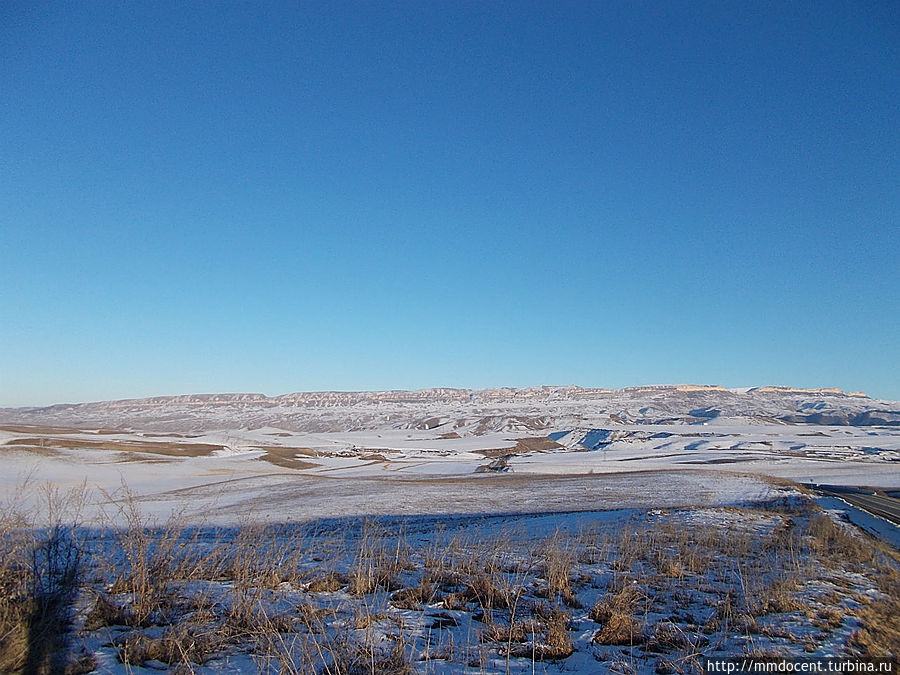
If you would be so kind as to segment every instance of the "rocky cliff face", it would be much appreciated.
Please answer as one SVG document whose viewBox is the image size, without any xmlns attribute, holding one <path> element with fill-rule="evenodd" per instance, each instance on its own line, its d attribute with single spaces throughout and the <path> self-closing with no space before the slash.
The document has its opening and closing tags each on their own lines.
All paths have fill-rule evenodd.
<svg viewBox="0 0 900 675">
<path fill-rule="evenodd" d="M 482 389 L 478 390 L 437 388 L 414 391 L 337 392 L 300 392 L 272 397 L 255 393 L 187 395 L 43 407 L 0 410 L 0 424 L 63 425 L 84 428 L 123 428 L 190 432 L 220 429 L 269 426 L 302 431 L 339 431 L 390 428 L 443 429 L 464 435 L 500 431 L 535 431 L 584 425 L 694 423 L 728 420 L 739 422 L 844 425 L 900 425 L 900 403 L 871 399 L 860 393 L 846 394 L 836 389 L 797 389 L 786 387 L 762 387 L 732 390 L 712 385 L 660 385 L 611 390 L 563 386 Z"/>
</svg>

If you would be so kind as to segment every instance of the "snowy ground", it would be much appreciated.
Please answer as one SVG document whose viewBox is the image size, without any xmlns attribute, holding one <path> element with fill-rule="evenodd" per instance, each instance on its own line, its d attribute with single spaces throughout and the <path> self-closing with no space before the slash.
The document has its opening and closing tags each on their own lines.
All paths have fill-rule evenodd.
<svg viewBox="0 0 900 675">
<path fill-rule="evenodd" d="M 88 673 L 363 673 L 698 673 L 700 656 L 873 654 L 899 636 L 879 632 L 898 605 L 896 555 L 848 523 L 856 523 L 885 540 L 884 525 L 834 499 L 819 500 L 826 512 L 780 478 L 837 485 L 900 487 L 900 429 L 712 422 L 707 424 L 623 425 L 550 431 L 489 432 L 459 437 L 446 431 L 401 429 L 312 433 L 268 427 L 187 434 L 8 426 L 0 432 L 0 490 L 7 506 L 41 526 L 53 512 L 64 521 L 79 515 L 86 573 L 75 601 L 70 646 Z M 82 503 L 48 507 L 48 488 L 63 494 L 85 486 Z"/>
<path fill-rule="evenodd" d="M 530 432 L 488 433 L 457 438 L 445 432 L 394 429 L 338 433 L 305 433 L 273 428 L 228 430 L 189 435 L 8 427 L 0 432 L 0 494 L 9 498 L 23 482 L 71 488 L 83 483 L 96 494 L 117 492 L 126 485 L 148 511 L 162 516 L 177 508 L 206 513 L 212 503 L 223 520 L 251 511 L 261 518 L 277 520 L 349 515 L 522 512 L 600 508 L 673 506 L 758 496 L 747 476 L 783 477 L 800 482 L 900 488 L 900 429 L 771 424 L 736 425 L 713 422 L 705 425 L 610 425 L 603 429 L 562 429 L 543 437 Z"/>
<path fill-rule="evenodd" d="M 756 486 L 757 499 L 732 504 L 660 509 L 630 508 L 550 514 L 329 518 L 290 525 L 195 528 L 180 521 L 142 529 L 140 518 L 121 528 L 90 529 L 74 535 L 82 540 L 85 583 L 74 600 L 69 646 L 85 672 L 113 675 L 156 673 L 435 673 L 699 673 L 702 657 L 870 655 L 882 645 L 879 627 L 896 607 L 898 560 L 860 533 L 818 510 L 812 501 L 790 487 Z"/>
</svg>

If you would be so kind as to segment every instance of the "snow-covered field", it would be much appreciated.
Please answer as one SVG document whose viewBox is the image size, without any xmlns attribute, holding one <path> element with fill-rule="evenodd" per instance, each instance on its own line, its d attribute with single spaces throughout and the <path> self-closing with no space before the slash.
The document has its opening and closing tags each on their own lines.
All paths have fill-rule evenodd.
<svg viewBox="0 0 900 675">
<path fill-rule="evenodd" d="M 706 656 L 897 656 L 898 633 L 890 626 L 896 615 L 900 557 L 827 513 L 795 488 L 742 479 L 686 508 L 642 508 L 653 482 L 625 483 L 609 509 L 551 513 L 317 518 L 299 523 L 262 525 L 249 521 L 228 528 L 177 518 L 153 524 L 134 502 L 126 502 L 116 523 L 63 532 L 51 550 L 78 547 L 79 585 L 67 598 L 69 672 L 120 675 L 166 671 L 176 673 L 442 674 L 461 673 L 699 673 Z M 24 533 L 6 532 L 0 576 L 35 546 Z M 666 477 L 649 473 L 657 482 L 655 494 Z M 624 490 L 644 493 L 629 501 Z"/>
<path fill-rule="evenodd" d="M 217 672 L 354 673 L 697 673 L 701 656 L 900 654 L 900 635 L 887 618 L 899 610 L 897 554 L 849 523 L 893 542 L 898 528 L 830 497 L 816 503 L 784 479 L 806 483 L 900 489 L 900 405 L 827 391 L 661 387 L 610 392 L 572 388 L 291 395 L 274 399 L 252 395 L 165 398 L 0 412 L 0 501 L 5 504 L 4 556 L 13 579 L 38 560 L 46 530 L 13 528 L 8 524 L 80 521 L 85 528 L 64 535 L 76 541 L 84 574 L 71 605 L 70 657 L 82 656 L 83 673 Z M 63 498 L 78 493 L 78 508 Z"/>
<path fill-rule="evenodd" d="M 792 479 L 798 482 L 900 488 L 900 428 L 767 424 L 608 425 L 603 429 L 556 430 L 540 436 L 532 432 L 493 432 L 451 439 L 443 430 L 383 429 L 370 431 L 309 433 L 270 428 L 213 431 L 177 436 L 139 432 L 7 427 L 0 431 L 1 491 L 10 496 L 23 481 L 73 487 L 83 483 L 96 492 L 113 492 L 125 485 L 143 500 L 146 509 L 162 515 L 174 507 L 204 510 L 215 500 L 218 514 L 228 518 L 251 508 L 259 517 L 290 520 L 331 515 L 453 513 L 605 508 L 622 504 L 619 493 L 648 507 L 686 504 L 716 494 L 739 495 L 736 476 L 759 475 Z"/>
</svg>

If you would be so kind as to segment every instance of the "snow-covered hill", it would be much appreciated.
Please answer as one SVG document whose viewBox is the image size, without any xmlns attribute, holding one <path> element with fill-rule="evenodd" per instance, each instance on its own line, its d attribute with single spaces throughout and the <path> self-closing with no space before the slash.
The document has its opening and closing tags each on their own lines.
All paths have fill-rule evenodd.
<svg viewBox="0 0 900 675">
<path fill-rule="evenodd" d="M 173 506 L 213 498 L 241 509 L 257 503 L 269 508 L 284 481 L 285 499 L 299 512 L 310 513 L 317 493 L 325 508 L 349 513 L 346 501 L 335 507 L 336 489 L 357 496 L 360 513 L 376 513 L 377 494 L 388 500 L 378 508 L 404 509 L 447 508 L 450 503 L 469 504 L 481 487 L 509 477 L 504 486 L 528 485 L 501 495 L 491 487 L 497 510 L 518 503 L 522 509 L 539 510 L 551 501 L 582 509 L 583 490 L 556 492 L 560 482 L 574 477 L 607 476 L 610 485 L 621 485 L 618 477 L 639 473 L 660 477 L 656 498 L 671 491 L 674 475 L 688 475 L 704 491 L 733 475 L 762 475 L 813 483 L 900 488 L 900 404 L 832 390 L 804 390 L 770 387 L 731 390 L 708 386 L 663 386 L 605 390 L 569 386 L 510 389 L 298 393 L 275 397 L 253 394 L 196 395 L 0 410 L 0 499 L 14 495 L 23 482 L 115 490 L 124 483 L 162 514 Z"/>
<path fill-rule="evenodd" d="M 411 391 L 348 392 L 304 392 L 271 397 L 261 394 L 201 394 L 76 404 L 63 404 L 37 408 L 0 409 L 0 423 L 145 430 L 193 433 L 219 429 L 275 427 L 293 431 L 326 432 L 401 429 L 427 429 L 466 436 L 500 432 L 549 431 L 564 429 L 601 427 L 611 424 L 769 424 L 773 423 L 864 426 L 900 426 L 900 402 L 873 399 L 859 393 L 846 394 L 836 389 L 796 389 L 782 386 L 729 389 L 716 386 L 664 385 L 610 390 L 563 386 L 470 390 L 439 388 Z"/>
</svg>

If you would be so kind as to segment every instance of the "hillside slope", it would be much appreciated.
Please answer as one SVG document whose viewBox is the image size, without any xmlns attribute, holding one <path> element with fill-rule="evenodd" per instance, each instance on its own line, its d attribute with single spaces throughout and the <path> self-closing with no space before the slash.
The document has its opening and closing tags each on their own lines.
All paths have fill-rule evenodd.
<svg viewBox="0 0 900 675">
<path fill-rule="evenodd" d="M 544 431 L 580 427 L 592 428 L 612 424 L 774 423 L 867 426 L 900 426 L 900 404 L 833 389 L 806 390 L 781 387 L 726 389 L 717 386 L 665 385 L 612 390 L 562 386 L 471 390 L 440 388 L 411 391 L 345 392 L 303 392 L 271 397 L 261 394 L 201 394 L 76 404 L 63 404 L 37 408 L 0 409 L 0 424 L 52 425 L 91 428 L 137 429 L 188 433 L 220 429 L 276 427 L 294 431 L 317 432 L 393 429 L 433 429 L 466 436 L 503 431 Z"/>
</svg>

